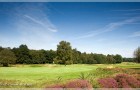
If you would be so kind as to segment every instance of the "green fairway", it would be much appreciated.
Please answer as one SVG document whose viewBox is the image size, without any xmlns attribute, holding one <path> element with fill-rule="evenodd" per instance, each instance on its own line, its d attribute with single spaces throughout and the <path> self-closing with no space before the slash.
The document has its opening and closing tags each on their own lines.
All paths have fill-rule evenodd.
<svg viewBox="0 0 140 90">
<path fill-rule="evenodd" d="M 21 85 L 17 85 L 17 87 L 26 87 L 25 84 L 30 84 L 31 86 L 29 87 L 44 87 L 49 84 L 50 85 L 54 83 L 61 82 L 59 81 L 64 82 L 68 80 L 79 78 L 79 76 L 81 72 L 86 73 L 90 72 L 90 71 L 94 72 L 98 67 L 114 67 L 131 68 L 140 68 L 140 65 L 138 64 L 130 64 L 125 63 L 121 64 L 114 64 L 116 65 L 110 64 L 96 64 L 88 65 L 84 64 L 66 65 L 68 66 L 62 65 L 49 64 L 35 65 L 17 65 L 10 67 L 0 67 L 0 83 L 17 84 L 21 83 L 19 84 Z M 3 87 L 7 87 L 5 86 L 0 86 Z M 11 87 L 15 87 L 15 86 L 11 86 Z"/>
<path fill-rule="evenodd" d="M 78 77 L 78 75 L 82 72 L 86 72 L 97 68 L 97 66 L 91 65 L 66 65 L 68 66 L 60 65 L 18 65 L 14 67 L 0 67 L 0 79 L 5 80 L 18 80 L 27 84 L 29 83 L 34 84 L 42 84 L 48 81 L 50 82 L 51 81 L 56 81 L 57 79 L 57 78 L 61 77 L 63 81 L 64 80 L 73 79 Z"/>
</svg>

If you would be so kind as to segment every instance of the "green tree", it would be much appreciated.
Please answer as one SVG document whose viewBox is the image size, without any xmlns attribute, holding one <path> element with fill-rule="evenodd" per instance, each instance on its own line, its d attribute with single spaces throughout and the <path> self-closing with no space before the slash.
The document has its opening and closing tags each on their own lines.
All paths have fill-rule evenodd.
<svg viewBox="0 0 140 90">
<path fill-rule="evenodd" d="M 90 54 L 88 54 L 87 64 L 97 64 L 97 62 L 94 58 L 94 54 L 92 53 Z"/>
<path fill-rule="evenodd" d="M 47 63 L 53 63 L 54 59 L 55 57 L 56 59 L 56 51 L 52 50 L 49 50 L 45 52 L 45 56 L 47 61 Z"/>
<path fill-rule="evenodd" d="M 15 56 L 17 56 L 17 63 L 24 64 L 22 63 L 30 64 L 32 62 L 31 59 L 29 52 L 29 50 L 27 46 L 28 45 L 22 45 L 24 44 L 20 45 L 18 49 L 18 53 L 16 54 L 19 54 Z"/>
<path fill-rule="evenodd" d="M 123 58 L 123 62 L 134 62 L 134 58 Z"/>
<path fill-rule="evenodd" d="M 136 62 L 139 63 L 140 63 L 140 47 L 138 47 L 134 52 L 134 57 Z"/>
<path fill-rule="evenodd" d="M 14 53 L 9 49 L 2 49 L 4 50 L 0 51 L 0 63 L 4 65 L 2 66 L 6 66 L 6 67 L 10 65 L 8 64 L 14 64 L 16 62 L 16 58 Z"/>
<path fill-rule="evenodd" d="M 122 56 L 117 54 L 114 56 L 114 58 L 116 61 L 116 63 L 121 63 L 123 60 Z"/>
<path fill-rule="evenodd" d="M 65 65 L 69 63 L 67 62 L 72 63 L 72 48 L 69 42 L 63 41 L 62 41 L 58 43 L 60 44 L 58 45 L 57 46 L 57 60 L 61 60 L 61 64 L 65 64 Z"/>
<path fill-rule="evenodd" d="M 106 56 L 102 54 L 94 54 L 94 58 L 97 62 L 98 64 L 102 64 L 106 63 Z"/>
<path fill-rule="evenodd" d="M 115 58 L 114 60 L 113 55 L 109 55 L 108 53 L 107 58 L 107 62 L 108 64 L 112 64 L 116 63 Z"/>
<path fill-rule="evenodd" d="M 85 51 L 84 53 L 82 53 L 80 57 L 82 64 L 86 64 L 88 60 L 88 57 Z"/>
<path fill-rule="evenodd" d="M 31 60 L 30 59 L 31 62 L 29 63 L 36 64 L 42 64 L 46 63 L 45 50 L 30 50 Z"/>
<path fill-rule="evenodd" d="M 81 52 L 79 50 L 78 52 L 76 48 L 72 50 L 72 59 L 74 64 L 76 64 L 81 63 L 80 56 Z"/>
</svg>

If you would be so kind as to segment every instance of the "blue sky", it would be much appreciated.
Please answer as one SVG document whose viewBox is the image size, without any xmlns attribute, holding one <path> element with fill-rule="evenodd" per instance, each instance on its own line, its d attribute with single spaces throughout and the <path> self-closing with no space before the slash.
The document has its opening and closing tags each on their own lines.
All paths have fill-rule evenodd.
<svg viewBox="0 0 140 90">
<path fill-rule="evenodd" d="M 17 47 L 22 44 L 26 44 L 31 49 L 43 49 L 47 50 L 52 49 L 56 50 L 56 46 L 61 40 L 65 40 L 71 42 L 72 48 L 76 48 L 82 52 L 90 53 L 91 52 L 95 53 L 110 54 L 120 54 L 124 57 L 133 57 L 133 52 L 140 44 L 140 2 L 134 3 L 121 3 L 117 2 L 113 3 L 109 2 L 102 2 L 98 3 L 94 2 L 87 3 L 87 2 L 81 3 L 83 2 L 69 2 L 65 3 L 61 2 L 54 2 L 50 3 L 46 2 L 38 3 L 4 3 L 0 2 L 0 46 L 7 47 Z"/>
</svg>

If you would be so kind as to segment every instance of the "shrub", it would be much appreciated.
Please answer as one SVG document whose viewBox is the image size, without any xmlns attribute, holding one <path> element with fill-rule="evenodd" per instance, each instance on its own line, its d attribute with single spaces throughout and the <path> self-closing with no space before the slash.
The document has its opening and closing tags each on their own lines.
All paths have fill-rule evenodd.
<svg viewBox="0 0 140 90">
<path fill-rule="evenodd" d="M 118 86 L 118 85 L 115 79 L 113 78 L 105 78 L 103 79 L 99 79 L 99 84 L 100 82 L 101 87 L 108 88 L 117 88 Z"/>
<path fill-rule="evenodd" d="M 79 80 L 74 80 L 67 83 L 63 85 L 57 84 L 46 88 L 92 88 L 92 86 L 87 80 L 83 80 L 77 79 Z"/>
<path fill-rule="evenodd" d="M 130 87 L 135 88 L 139 88 L 140 86 L 140 81 L 136 79 L 136 78 L 126 74 L 118 74 L 117 76 L 116 74 L 115 80 L 118 82 L 119 86 L 119 87 L 124 88 L 129 88 Z"/>
<path fill-rule="evenodd" d="M 131 76 L 127 74 L 119 74 L 117 75 L 113 78 L 107 78 L 99 79 L 98 81 L 101 86 L 101 87 L 106 88 L 140 88 L 140 81 L 134 77 Z"/>
<path fill-rule="evenodd" d="M 87 80 L 83 80 L 77 79 L 79 80 L 74 80 L 69 82 L 64 86 L 67 88 L 92 88 L 92 86 Z"/>
<path fill-rule="evenodd" d="M 65 86 L 64 85 L 56 84 L 57 85 L 53 85 L 49 87 L 46 88 L 64 88 Z"/>
</svg>

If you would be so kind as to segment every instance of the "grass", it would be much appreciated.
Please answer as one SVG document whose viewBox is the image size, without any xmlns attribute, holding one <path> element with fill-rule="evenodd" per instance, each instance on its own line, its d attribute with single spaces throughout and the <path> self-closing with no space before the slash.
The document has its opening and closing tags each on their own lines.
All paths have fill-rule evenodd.
<svg viewBox="0 0 140 90">
<path fill-rule="evenodd" d="M 31 65 L 14 65 L 11 67 L 0 67 L 0 84 L 3 83 L 9 83 L 9 86 L 4 86 L 0 85 L 0 87 L 45 87 L 55 83 L 64 83 L 69 80 L 73 79 L 77 79 L 81 73 L 83 73 L 87 74 L 89 72 L 97 72 L 96 69 L 99 68 L 113 67 L 130 68 L 140 68 L 140 64 L 130 63 L 124 63 L 120 64 L 114 64 L 116 65 L 110 64 L 95 64 L 89 65 L 83 64 L 67 65 L 68 66 L 63 65 L 47 64 L 40 65 L 42 64 L 35 65 L 37 64 Z M 14 84 L 12 83 L 16 84 L 10 86 L 10 84 Z M 16 85 L 17 84 L 19 85 Z"/>
</svg>

